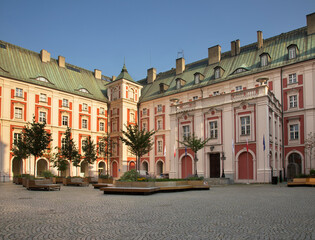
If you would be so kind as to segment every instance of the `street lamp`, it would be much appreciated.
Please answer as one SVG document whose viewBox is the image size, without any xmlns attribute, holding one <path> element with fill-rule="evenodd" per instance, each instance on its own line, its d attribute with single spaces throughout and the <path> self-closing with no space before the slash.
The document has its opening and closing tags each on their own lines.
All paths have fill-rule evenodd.
<svg viewBox="0 0 315 240">
<path fill-rule="evenodd" d="M 222 176 L 220 177 L 225 178 L 224 167 L 224 162 L 226 159 L 225 154 L 224 156 L 224 152 L 222 152 L 222 158 L 221 156 L 222 164 Z"/>
</svg>

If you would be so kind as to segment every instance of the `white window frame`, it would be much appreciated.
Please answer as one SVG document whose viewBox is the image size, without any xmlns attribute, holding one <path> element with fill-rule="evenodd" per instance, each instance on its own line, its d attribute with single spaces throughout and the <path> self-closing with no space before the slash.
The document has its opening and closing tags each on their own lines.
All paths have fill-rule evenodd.
<svg viewBox="0 0 315 240">
<path fill-rule="evenodd" d="M 157 112 L 162 112 L 163 108 L 161 104 L 160 103 L 157 107 Z"/>
<path fill-rule="evenodd" d="M 289 74 L 289 78 L 288 76 L 289 80 L 288 83 L 291 84 L 297 83 L 296 73 L 292 73 L 294 74 Z"/>
<path fill-rule="evenodd" d="M 69 100 L 67 99 L 63 99 L 62 102 L 62 106 L 65 107 L 69 107 Z"/>
<path fill-rule="evenodd" d="M 292 95 L 290 96 L 289 97 L 289 104 L 290 108 L 297 108 L 298 104 L 297 95 Z"/>
<path fill-rule="evenodd" d="M 17 145 L 17 143 L 20 139 L 21 141 L 22 135 L 21 133 L 20 133 L 14 133 L 13 136 L 13 144 L 16 145 Z"/>
<path fill-rule="evenodd" d="M 209 124 L 209 128 L 210 132 L 209 135 L 211 139 L 217 139 L 218 137 L 218 122 L 216 121 L 210 121 Z"/>
<path fill-rule="evenodd" d="M 62 117 L 62 125 L 64 126 L 68 126 L 69 124 L 69 117 L 64 115 Z"/>
<path fill-rule="evenodd" d="M 18 97 L 22 97 L 23 99 L 23 89 L 19 88 L 16 88 L 15 96 Z"/>
<path fill-rule="evenodd" d="M 162 140 L 158 140 L 157 143 L 157 151 L 158 153 L 162 153 L 163 151 L 163 141 Z"/>
<path fill-rule="evenodd" d="M 39 114 L 39 122 L 46 122 L 47 118 L 46 115 L 47 117 L 47 113 L 42 111 L 40 111 Z"/>
<path fill-rule="evenodd" d="M 195 78 L 194 81 L 195 79 L 195 84 L 199 84 L 200 82 L 200 74 L 195 74 Z"/>
<path fill-rule="evenodd" d="M 104 131 L 105 130 L 105 126 L 104 122 L 99 122 L 99 129 L 100 131 Z"/>
<path fill-rule="evenodd" d="M 85 103 L 83 103 L 82 106 L 82 111 L 88 111 L 88 105 Z"/>
<path fill-rule="evenodd" d="M 65 148 L 66 140 L 64 136 L 61 140 L 61 149 L 64 149 Z"/>
<path fill-rule="evenodd" d="M 291 59 L 295 59 L 297 54 L 297 50 L 295 46 L 291 46 L 288 50 L 288 58 Z"/>
<path fill-rule="evenodd" d="M 148 123 L 144 122 L 142 124 L 142 129 L 146 131 L 147 129 L 147 124 Z"/>
<path fill-rule="evenodd" d="M 146 116 L 147 114 L 147 108 L 143 108 L 143 115 Z"/>
<path fill-rule="evenodd" d="M 216 68 L 214 73 L 215 79 L 217 79 L 221 77 L 221 73 L 220 68 Z"/>
<path fill-rule="evenodd" d="M 15 107 L 14 109 L 14 113 L 15 119 L 22 119 L 23 117 L 23 108 L 19 107 Z"/>
<path fill-rule="evenodd" d="M 81 125 L 82 129 L 87 129 L 88 127 L 88 120 L 83 118 L 82 120 L 82 124 Z"/>
<path fill-rule="evenodd" d="M 241 134 L 243 136 L 248 135 L 250 135 L 251 129 L 251 127 L 250 116 L 242 116 L 244 117 L 240 117 Z"/>
<path fill-rule="evenodd" d="M 242 91 L 243 89 L 244 88 L 240 85 L 241 86 L 236 86 L 235 89 L 235 91 Z"/>
<path fill-rule="evenodd" d="M 195 101 L 198 100 L 198 96 L 193 96 L 193 99 L 191 100 Z"/>
<path fill-rule="evenodd" d="M 214 91 L 213 94 L 213 96 L 217 96 L 220 95 L 219 91 Z"/>
<path fill-rule="evenodd" d="M 135 94 L 134 93 L 134 89 L 133 88 L 129 88 L 128 93 L 128 98 L 134 100 L 134 96 Z"/>
<path fill-rule="evenodd" d="M 104 115 L 105 113 L 105 111 L 103 107 L 100 107 L 99 113 L 100 115 Z"/>
<path fill-rule="evenodd" d="M 47 102 L 47 95 L 42 93 L 40 93 L 39 100 L 41 102 Z"/>
<path fill-rule="evenodd" d="M 290 124 L 289 128 L 289 132 L 290 140 L 298 140 L 299 138 L 299 124 Z"/>
<path fill-rule="evenodd" d="M 267 54 L 262 54 L 264 55 L 261 55 L 260 59 L 260 63 L 261 67 L 267 66 L 268 64 L 268 58 Z"/>
<path fill-rule="evenodd" d="M 162 119 L 158 119 L 157 122 L 157 130 L 159 130 L 163 128 L 162 125 Z"/>
<path fill-rule="evenodd" d="M 136 113 L 132 112 L 130 114 L 130 122 L 135 123 L 135 114 Z"/>
<path fill-rule="evenodd" d="M 184 139 L 190 136 L 190 125 L 184 125 L 182 126 L 183 134 L 183 139 Z"/>
<path fill-rule="evenodd" d="M 181 81 L 182 80 L 178 79 L 176 81 L 176 89 L 180 89 L 181 87 Z"/>
</svg>

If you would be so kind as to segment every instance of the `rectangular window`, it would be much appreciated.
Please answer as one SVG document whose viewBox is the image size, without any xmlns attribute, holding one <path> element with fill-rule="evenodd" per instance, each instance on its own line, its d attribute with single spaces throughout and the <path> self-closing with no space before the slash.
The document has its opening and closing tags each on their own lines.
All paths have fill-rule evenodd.
<svg viewBox="0 0 315 240">
<path fill-rule="evenodd" d="M 15 118 L 18 119 L 22 119 L 22 108 L 16 107 L 15 108 Z"/>
<path fill-rule="evenodd" d="M 104 122 L 100 122 L 99 125 L 99 129 L 100 131 L 104 131 L 105 129 L 105 127 Z"/>
<path fill-rule="evenodd" d="M 235 87 L 236 91 L 241 91 L 243 89 L 242 86 L 237 86 Z"/>
<path fill-rule="evenodd" d="M 22 134 L 20 133 L 14 133 L 14 137 L 13 144 L 16 145 L 17 145 L 18 141 L 20 141 L 22 137 Z"/>
<path fill-rule="evenodd" d="M 289 97 L 290 108 L 296 108 L 297 106 L 297 95 L 294 95 Z"/>
<path fill-rule="evenodd" d="M 146 116 L 147 114 L 147 108 L 144 108 L 143 111 L 143 115 Z"/>
<path fill-rule="evenodd" d="M 296 76 L 295 72 L 294 74 L 289 74 L 289 84 L 292 84 L 297 82 Z"/>
<path fill-rule="evenodd" d="M 82 145 L 82 149 L 83 148 L 87 145 L 87 139 L 86 138 L 82 139 L 82 143 L 81 141 Z"/>
<path fill-rule="evenodd" d="M 135 114 L 134 113 L 130 113 L 130 122 L 134 123 L 135 121 Z"/>
<path fill-rule="evenodd" d="M 160 103 L 157 107 L 157 112 L 162 112 L 162 105 Z"/>
<path fill-rule="evenodd" d="M 250 116 L 245 116 L 247 117 L 242 117 L 240 118 L 241 122 L 241 135 L 249 135 L 250 133 Z"/>
<path fill-rule="evenodd" d="M 215 69 L 215 79 L 221 78 L 220 77 L 220 68 L 216 68 L 218 69 Z"/>
<path fill-rule="evenodd" d="M 142 124 L 142 129 L 146 131 L 147 129 L 147 124 L 145 123 Z"/>
<path fill-rule="evenodd" d="M 189 125 L 185 125 L 184 127 L 183 125 L 183 138 L 188 138 L 190 135 L 190 126 Z"/>
<path fill-rule="evenodd" d="M 62 138 L 61 143 L 61 149 L 64 150 L 65 148 L 66 143 L 66 139 L 64 138 Z"/>
<path fill-rule="evenodd" d="M 295 47 L 291 47 L 290 49 L 289 47 L 289 59 L 293 59 L 296 58 L 296 48 Z"/>
<path fill-rule="evenodd" d="M 157 149 L 160 154 L 163 150 L 161 149 L 163 149 L 162 142 L 163 141 L 158 141 L 157 144 L 158 142 L 158 149 Z"/>
<path fill-rule="evenodd" d="M 82 105 L 82 109 L 83 111 L 87 111 L 88 109 L 88 105 L 84 103 Z"/>
<path fill-rule="evenodd" d="M 162 128 L 162 120 L 157 120 L 157 130 L 163 129 Z"/>
<path fill-rule="evenodd" d="M 292 124 L 294 125 L 290 125 L 290 140 L 297 140 L 299 137 L 299 128 L 298 124 Z"/>
<path fill-rule="evenodd" d="M 217 121 L 213 121 L 209 123 L 210 127 L 210 138 L 215 139 L 218 137 L 218 128 Z"/>
<path fill-rule="evenodd" d="M 68 116 L 62 116 L 62 125 L 64 126 L 68 126 Z"/>
<path fill-rule="evenodd" d="M 267 66 L 268 64 L 268 58 L 266 54 L 264 55 L 262 55 L 261 58 L 261 67 Z"/>
<path fill-rule="evenodd" d="M 69 103 L 67 99 L 63 99 L 62 104 L 63 107 L 68 107 L 69 105 Z"/>
<path fill-rule="evenodd" d="M 198 100 L 198 96 L 193 96 L 193 101 Z"/>
<path fill-rule="evenodd" d="M 99 113 L 100 115 L 104 115 L 105 113 L 104 108 L 102 107 L 100 107 Z"/>
<path fill-rule="evenodd" d="M 23 89 L 17 88 L 16 87 L 16 92 L 15 96 L 18 97 L 23 97 Z"/>
<path fill-rule="evenodd" d="M 219 91 L 214 91 L 213 94 L 213 96 L 215 96 L 219 95 Z"/>
<path fill-rule="evenodd" d="M 87 129 L 87 119 L 82 119 L 82 127 L 83 129 Z"/>
<path fill-rule="evenodd" d="M 39 122 L 46 122 L 46 112 L 39 112 Z"/>
<path fill-rule="evenodd" d="M 39 101 L 42 102 L 47 102 L 47 95 L 42 93 L 40 93 Z"/>
</svg>

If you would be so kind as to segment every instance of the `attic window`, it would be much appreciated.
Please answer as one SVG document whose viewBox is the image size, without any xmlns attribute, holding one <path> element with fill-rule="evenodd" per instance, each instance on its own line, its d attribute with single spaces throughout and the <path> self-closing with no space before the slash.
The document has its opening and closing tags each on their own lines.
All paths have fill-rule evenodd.
<svg viewBox="0 0 315 240">
<path fill-rule="evenodd" d="M 181 80 L 180 79 L 176 79 L 176 89 L 180 89 L 181 87 Z"/>
<path fill-rule="evenodd" d="M 6 45 L 2 44 L 0 44 L 0 48 L 6 49 Z"/>
<path fill-rule="evenodd" d="M 41 77 L 37 77 L 36 80 L 43 82 L 48 82 L 46 83 L 50 82 L 44 77 L 40 76 Z"/>
<path fill-rule="evenodd" d="M 80 88 L 79 91 L 85 93 L 89 93 L 89 91 L 85 88 Z"/>
<path fill-rule="evenodd" d="M 270 63 L 271 59 L 268 53 L 262 53 L 260 56 L 260 63 L 261 67 L 262 67 L 266 66 Z"/>
<path fill-rule="evenodd" d="M 163 83 L 160 83 L 159 85 L 160 89 L 160 93 L 164 93 L 169 87 L 169 86 Z"/>
<path fill-rule="evenodd" d="M 296 58 L 297 54 L 297 50 L 298 50 L 296 45 L 295 44 L 291 44 L 288 48 L 288 59 L 292 59 Z"/>
<path fill-rule="evenodd" d="M 198 72 L 197 71 L 194 75 L 194 80 L 195 84 L 199 84 L 203 79 L 204 81 L 204 75 Z"/>
<path fill-rule="evenodd" d="M 80 70 L 76 68 L 70 66 L 66 66 L 67 68 L 67 69 L 77 72 L 81 73 L 80 72 Z"/>
<path fill-rule="evenodd" d="M 218 66 L 214 68 L 214 78 L 217 79 L 222 77 L 224 73 L 224 69 L 222 67 Z"/>
<path fill-rule="evenodd" d="M 241 73 L 246 71 L 248 71 L 244 68 L 238 68 L 232 73 L 235 74 Z"/>
</svg>

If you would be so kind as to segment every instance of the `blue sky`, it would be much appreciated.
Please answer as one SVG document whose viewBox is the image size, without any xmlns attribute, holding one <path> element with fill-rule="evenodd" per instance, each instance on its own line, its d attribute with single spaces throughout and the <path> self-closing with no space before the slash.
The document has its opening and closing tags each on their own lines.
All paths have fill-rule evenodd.
<svg viewBox="0 0 315 240">
<path fill-rule="evenodd" d="M 315 0 L 294 1 L 290 0 L 282 1 L 273 0 L 261 1 L 246 0 L 224 1 L 202 1 L 166 0 L 152 1 L 148 0 L 140 1 L 134 0 L 124 1 L 94 0 L 90 1 L 76 0 L 55 0 L 51 1 L 39 0 L 1 0 L 0 9 L 0 39 L 36 52 L 45 49 L 50 52 L 52 57 L 56 59 L 60 55 L 65 57 L 68 63 L 90 70 L 100 69 L 105 76 L 119 75 L 125 58 L 128 71 L 135 81 L 145 78 L 148 68 L 155 67 L 159 73 L 175 67 L 175 60 L 179 51 L 184 50 L 184 56 L 187 64 L 207 57 L 207 49 L 212 46 L 220 44 L 223 52 L 230 50 L 230 42 L 239 38 L 242 46 L 255 42 L 257 29 L 263 31 L 263 37 L 268 38 L 306 25 L 306 15 L 315 12 Z"/>
</svg>

